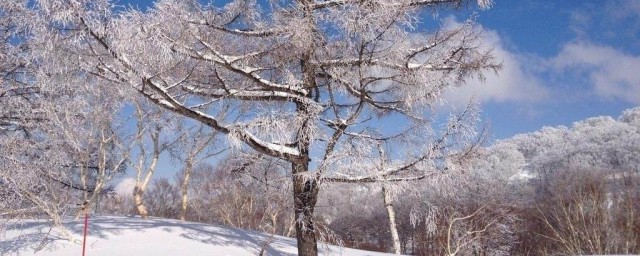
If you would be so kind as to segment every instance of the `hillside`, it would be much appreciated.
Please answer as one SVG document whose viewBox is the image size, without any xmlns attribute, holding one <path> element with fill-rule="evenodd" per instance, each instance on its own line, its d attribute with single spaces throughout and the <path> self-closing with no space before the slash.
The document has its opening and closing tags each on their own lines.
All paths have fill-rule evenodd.
<svg viewBox="0 0 640 256">
<path fill-rule="evenodd" d="M 86 255 L 96 256 L 125 255 L 216 255 L 251 256 L 260 254 L 261 249 L 270 236 L 265 234 L 220 226 L 175 220 L 153 218 L 145 220 L 135 217 L 98 216 L 90 219 L 89 230 Z M 42 221 L 28 220 L 6 225 L 6 230 L 0 233 L 0 255 L 35 255 L 55 255 L 81 255 L 82 249 L 82 237 L 83 221 L 70 221 L 64 224 L 72 232 L 75 242 L 64 240 L 57 229 L 50 230 Z M 295 239 L 279 236 L 275 236 L 265 249 L 265 255 L 283 256 L 288 255 L 296 255 L 296 246 Z M 375 256 L 390 255 L 388 254 L 364 251 L 331 246 L 321 246 L 320 250 L 322 255 Z M 38 247 L 42 248 L 36 251 Z"/>
</svg>

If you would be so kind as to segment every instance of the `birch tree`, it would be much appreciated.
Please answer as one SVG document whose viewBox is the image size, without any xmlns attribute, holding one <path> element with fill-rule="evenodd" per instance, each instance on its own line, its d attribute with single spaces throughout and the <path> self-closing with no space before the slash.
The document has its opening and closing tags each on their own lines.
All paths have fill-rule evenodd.
<svg viewBox="0 0 640 256">
<path fill-rule="evenodd" d="M 455 177 L 470 171 L 470 162 L 476 158 L 476 152 L 486 137 L 485 129 L 477 135 L 476 128 L 478 119 L 477 116 L 477 109 L 473 104 L 469 104 L 464 111 L 456 115 L 452 115 L 449 119 L 443 131 L 437 137 L 433 138 L 433 145 L 431 149 L 424 152 L 422 157 L 429 163 L 442 163 L 440 164 L 434 164 L 429 168 L 432 172 L 425 172 L 420 175 L 412 174 L 406 175 L 396 175 L 392 178 L 384 175 L 376 182 L 381 182 L 381 190 L 383 202 L 387 215 L 393 248 L 395 254 L 401 254 L 402 250 L 401 243 L 396 222 L 396 212 L 394 206 L 394 199 L 400 194 L 407 194 L 407 186 L 415 186 L 415 188 L 422 186 L 429 186 L 429 184 L 415 184 L 419 180 L 438 178 L 437 175 L 444 174 Z M 378 170 L 385 170 L 389 164 L 397 164 L 385 154 L 383 150 L 380 149 Z M 336 182 L 346 182 L 340 179 Z"/>
<path fill-rule="evenodd" d="M 41 0 L 33 8 L 42 13 L 46 30 L 38 34 L 46 46 L 68 49 L 64 59 L 51 58 L 57 65 L 79 65 L 85 72 L 69 75 L 92 75 L 119 86 L 131 88 L 162 108 L 204 124 L 226 135 L 231 145 L 290 163 L 298 249 L 299 255 L 317 255 L 316 227 L 313 218 L 320 185 L 328 181 L 369 182 L 413 175 L 422 176 L 434 169 L 429 152 L 435 143 L 431 139 L 432 109 L 439 104 L 443 90 L 462 85 L 470 77 L 482 77 L 482 72 L 500 68 L 489 48 L 481 44 L 481 32 L 472 18 L 458 25 L 449 25 L 437 20 L 433 21 L 435 29 L 422 28 L 425 12 L 467 6 L 463 0 L 348 0 L 273 2 L 262 4 L 252 1 L 233 1 L 221 7 L 200 4 L 196 1 L 159 1 L 146 11 L 115 9 L 109 1 L 57 1 Z M 400 135 L 405 142 L 392 159 L 401 159 L 383 169 L 374 168 L 376 146 L 370 142 Z M 221 118 L 215 115 L 226 104 L 240 111 Z M 486 8 L 491 2 L 483 0 L 477 3 Z M 398 124 L 392 129 L 383 129 L 384 124 Z"/>
<path fill-rule="evenodd" d="M 185 132 L 190 136 L 181 136 L 179 140 L 175 152 L 171 154 L 183 163 L 182 176 L 178 180 L 180 184 L 181 197 L 179 219 L 184 220 L 186 219 L 189 197 L 189 186 L 193 169 L 202 161 L 215 156 L 225 151 L 224 149 L 219 149 L 215 143 L 217 139 L 216 133 L 210 130 L 208 126 L 200 124 L 195 127 L 188 127 L 184 124 L 176 131 Z"/>
<path fill-rule="evenodd" d="M 133 141 L 137 149 L 134 166 L 135 172 L 135 185 L 133 191 L 133 205 L 139 215 L 143 218 L 148 218 L 149 213 L 144 202 L 144 195 L 149 185 L 158 166 L 162 153 L 166 152 L 178 142 L 182 134 L 178 133 L 169 134 L 168 130 L 172 130 L 175 125 L 176 120 L 173 116 L 161 113 L 154 105 L 149 105 L 145 99 L 139 99 L 135 102 L 136 130 Z"/>
</svg>

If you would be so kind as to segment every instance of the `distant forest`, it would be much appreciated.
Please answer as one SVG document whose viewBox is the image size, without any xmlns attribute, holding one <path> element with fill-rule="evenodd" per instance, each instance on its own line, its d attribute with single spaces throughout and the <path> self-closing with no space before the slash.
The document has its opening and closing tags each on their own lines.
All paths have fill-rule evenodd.
<svg viewBox="0 0 640 256">
<path fill-rule="evenodd" d="M 640 107 L 624 111 L 619 118 L 595 117 L 574 123 L 571 127 L 545 127 L 538 131 L 495 142 L 492 146 L 482 147 L 462 169 L 442 174 L 425 181 L 417 181 L 411 186 L 393 190 L 392 196 L 403 254 L 443 255 L 455 250 L 462 255 L 569 255 L 592 254 L 636 254 L 640 248 Z M 269 161 L 255 162 L 238 170 L 237 156 L 230 156 L 218 165 L 201 164 L 193 172 L 187 220 L 219 224 L 292 237 L 294 220 L 288 209 L 291 205 L 289 195 L 290 185 L 284 169 L 277 175 L 272 171 L 284 167 Z M 392 253 L 393 248 L 381 185 L 371 184 L 356 186 L 332 185 L 321 194 L 316 221 L 321 224 L 321 232 L 330 242 L 356 248 Z M 150 215 L 178 219 L 180 206 L 180 172 L 173 181 L 163 178 L 154 180 L 147 196 Z M 136 214 L 129 201 L 131 195 L 114 195 L 101 204 L 100 214 Z"/>
</svg>

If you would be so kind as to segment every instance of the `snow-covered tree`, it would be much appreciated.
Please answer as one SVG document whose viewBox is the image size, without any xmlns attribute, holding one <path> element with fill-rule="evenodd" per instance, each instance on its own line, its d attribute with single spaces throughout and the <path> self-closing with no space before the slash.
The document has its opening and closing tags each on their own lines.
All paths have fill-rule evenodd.
<svg viewBox="0 0 640 256">
<path fill-rule="evenodd" d="M 565 169 L 578 169 L 582 168 L 591 169 L 595 168 L 624 171 L 637 171 L 640 165 L 637 156 L 640 151 L 640 128 L 637 119 L 640 108 L 636 107 L 625 111 L 617 120 L 606 116 L 589 118 L 576 122 L 570 127 L 545 127 L 538 131 L 531 133 L 518 135 L 498 143 L 504 145 L 514 145 L 522 153 L 526 160 L 526 169 L 542 176 L 550 172 Z"/>
<path fill-rule="evenodd" d="M 299 255 L 317 255 L 316 231 L 313 216 L 320 186 L 324 181 L 366 182 L 423 176 L 436 169 L 432 166 L 449 162 L 446 158 L 436 162 L 433 148 L 446 145 L 447 141 L 439 142 L 431 128 L 431 112 L 440 102 L 443 90 L 460 85 L 473 76 L 482 76 L 482 71 L 499 69 L 488 47 L 481 45 L 481 33 L 472 18 L 460 24 L 446 24 L 436 21 L 434 26 L 422 26 L 425 11 L 436 11 L 441 8 L 457 8 L 468 4 L 461 0 L 378 0 L 356 1 L 346 0 L 275 2 L 233 1 L 220 8 L 195 1 L 159 1 L 146 11 L 115 9 L 109 1 L 63 1 L 41 0 L 32 5 L 39 18 L 29 22 L 39 29 L 34 40 L 42 43 L 42 51 L 54 49 L 42 63 L 81 71 L 66 74 L 77 77 L 92 76 L 119 86 L 132 88 L 160 107 L 204 124 L 227 136 L 232 145 L 289 162 L 292 179 Z M 392 143 L 382 143 L 388 152 L 394 151 L 393 161 L 381 170 L 376 162 L 378 145 L 388 137 L 399 138 Z M 225 104 L 237 109 L 236 114 L 216 117 L 219 110 Z M 490 1 L 477 1 L 481 7 L 489 7 Z M 384 124 L 394 123 L 393 129 L 383 129 Z"/>
<path fill-rule="evenodd" d="M 477 107 L 471 104 L 461 113 L 450 117 L 443 131 L 432 137 L 433 141 L 432 148 L 423 152 L 425 158 L 430 160 L 426 162 L 432 163 L 428 171 L 420 175 L 406 176 L 395 175 L 390 176 L 383 174 L 377 179 L 360 180 L 356 183 L 375 183 L 373 191 L 379 191 L 382 196 L 382 200 L 387 216 L 394 254 L 401 254 L 402 249 L 398 230 L 394 204 L 398 196 L 406 196 L 413 192 L 419 192 L 418 188 L 433 185 L 428 182 L 420 183 L 420 181 L 427 179 L 438 179 L 440 175 L 458 176 L 471 171 L 470 164 L 476 157 L 477 151 L 487 135 L 483 132 L 476 136 L 477 116 Z M 380 170 L 385 170 L 399 162 L 391 157 L 380 146 L 377 158 L 370 159 L 378 164 L 374 167 Z M 354 183 L 351 179 L 334 179 L 334 182 Z M 385 143 L 393 140 L 388 138 Z"/>
<path fill-rule="evenodd" d="M 47 51 L 34 36 L 38 30 L 38 13 L 28 7 L 28 1 L 2 1 L 0 5 L 0 36 L 2 40 L 0 47 L 0 146 L 0 194 L 0 213 L 4 219 L 19 216 L 47 216 L 56 225 L 60 225 L 63 213 L 73 213 L 79 204 L 89 203 L 90 208 L 107 189 L 109 179 L 123 170 L 126 160 L 126 148 L 121 143 L 117 124 L 114 120 L 120 108 L 121 90 L 104 86 L 110 83 L 91 77 L 67 76 L 79 70 L 66 67 L 45 64 L 48 56 L 41 54 Z"/>
<path fill-rule="evenodd" d="M 618 119 L 606 116 L 588 118 L 574 123 L 571 127 L 545 127 L 536 132 L 517 135 L 512 138 L 497 142 L 489 151 L 487 157 L 480 161 L 483 172 L 497 172 L 508 173 L 508 177 L 517 172 L 533 179 L 509 179 L 507 184 L 495 187 L 512 189 L 510 197 L 514 203 L 510 205 L 530 214 L 523 215 L 520 251 L 538 251 L 545 254 L 624 254 L 637 253 L 638 249 L 637 239 L 638 233 L 631 228 L 639 223 L 636 212 L 640 209 L 636 203 L 638 196 L 638 154 L 640 154 L 640 127 L 637 123 L 640 107 L 625 110 Z M 524 197 L 513 197 L 514 191 L 521 193 Z M 520 171 L 515 170 L 518 166 L 522 166 Z M 500 191 L 496 189 L 492 193 Z"/>
</svg>

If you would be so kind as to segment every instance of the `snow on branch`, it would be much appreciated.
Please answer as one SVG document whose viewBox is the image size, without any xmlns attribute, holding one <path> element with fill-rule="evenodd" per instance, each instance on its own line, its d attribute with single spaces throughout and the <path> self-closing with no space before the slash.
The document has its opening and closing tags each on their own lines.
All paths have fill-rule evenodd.
<svg viewBox="0 0 640 256">
<path fill-rule="evenodd" d="M 207 48 L 210 53 L 201 52 L 192 48 L 175 42 L 171 47 L 175 51 L 184 54 L 190 57 L 207 61 L 211 61 L 224 67 L 230 71 L 241 75 L 249 79 L 259 85 L 268 89 L 282 91 L 286 91 L 303 96 L 308 94 L 307 90 L 298 85 L 291 86 L 277 83 L 264 78 L 257 74 L 260 71 L 264 68 L 256 68 L 245 65 L 238 64 L 239 61 L 263 53 L 256 53 L 240 56 L 236 56 L 226 55 L 219 52 L 211 45 L 203 40 L 199 36 L 195 35 L 199 42 Z"/>
<path fill-rule="evenodd" d="M 99 36 L 81 19 L 82 23 L 90 35 L 116 60 L 127 70 L 142 79 L 142 83 L 131 81 L 128 82 L 148 99 L 162 107 L 185 116 L 199 121 L 222 133 L 228 134 L 232 133 L 238 138 L 257 151 L 275 157 L 286 159 L 290 161 L 305 161 L 300 155 L 297 149 L 264 141 L 246 131 L 236 129 L 232 129 L 222 124 L 214 117 L 203 112 L 189 108 L 177 100 L 167 91 L 165 87 L 159 85 L 152 79 L 146 77 L 137 70 L 126 57 L 120 55 L 112 49 L 106 41 L 104 37 Z"/>
<path fill-rule="evenodd" d="M 186 86 L 183 90 L 197 95 L 215 98 L 227 98 L 251 101 L 293 101 L 311 105 L 315 105 L 317 103 L 308 98 L 286 92 L 266 90 L 250 90 L 228 89 L 210 89 L 196 88 L 192 86 Z"/>
<path fill-rule="evenodd" d="M 223 32 L 239 36 L 252 37 L 261 37 L 259 38 L 265 37 L 276 36 L 284 33 L 284 31 L 276 30 L 270 29 L 272 30 L 261 30 L 263 31 L 255 30 L 250 30 L 232 29 L 217 25 L 213 24 L 206 20 L 193 20 L 188 23 L 206 26 Z"/>
<path fill-rule="evenodd" d="M 455 4 L 460 2 L 460 0 L 415 0 L 403 2 L 404 1 L 389 1 L 385 3 L 378 2 L 376 3 L 384 7 L 419 6 L 433 6 L 443 4 L 449 4 L 453 3 Z M 346 5 L 355 4 L 361 4 L 361 1 L 351 0 L 332 0 L 330 1 L 320 1 L 322 2 L 312 4 L 312 9 L 316 10 L 321 9 L 337 7 Z"/>
</svg>

